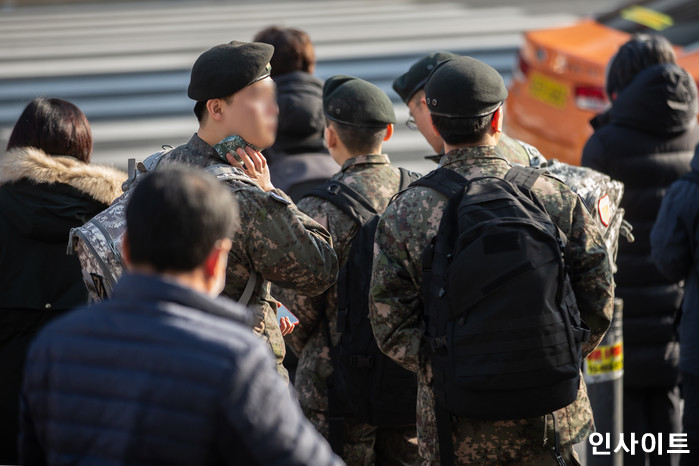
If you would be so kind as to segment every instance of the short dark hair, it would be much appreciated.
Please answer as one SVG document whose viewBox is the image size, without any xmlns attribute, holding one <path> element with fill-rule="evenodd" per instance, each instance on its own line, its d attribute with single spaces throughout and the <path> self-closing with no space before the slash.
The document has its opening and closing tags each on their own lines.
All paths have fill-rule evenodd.
<svg viewBox="0 0 699 466">
<path fill-rule="evenodd" d="M 481 117 L 465 118 L 459 118 L 431 115 L 432 121 L 435 127 L 442 138 L 447 144 L 455 146 L 466 144 L 473 144 L 481 141 L 488 131 L 493 119 L 494 112 Z"/>
<path fill-rule="evenodd" d="M 652 34 L 636 34 L 628 41 L 622 45 L 611 60 L 607 71 L 606 86 L 606 91 L 609 97 L 624 90 L 637 74 L 648 67 L 659 64 L 676 63 L 676 56 L 671 43 L 663 36 Z"/>
<path fill-rule="evenodd" d="M 155 171 L 145 176 L 134 188 L 126 209 L 127 239 L 132 263 L 151 266 L 158 272 L 174 271 L 181 272 L 194 270 L 203 263 L 217 241 L 232 236 L 239 227 L 237 203 L 229 191 L 214 177 L 202 171 L 182 166 L 173 165 Z"/>
<path fill-rule="evenodd" d="M 386 126 L 382 127 L 372 127 L 354 126 L 337 122 L 326 117 L 326 126 L 332 126 L 335 130 L 340 140 L 351 153 L 364 155 L 372 153 L 378 146 L 382 144 L 384 138 L 387 130 Z"/>
<path fill-rule="evenodd" d="M 193 110 L 198 121 L 202 122 L 204 118 L 207 114 L 207 107 L 206 107 L 208 100 L 206 101 L 197 101 L 194 106 Z M 230 104 L 230 101 L 234 95 L 232 94 L 221 99 L 225 101 Z"/>
<path fill-rule="evenodd" d="M 307 33 L 298 29 L 275 26 L 271 26 L 262 30 L 256 34 L 253 40 L 256 42 L 266 43 L 274 46 L 274 53 L 270 62 L 271 66 L 271 77 L 273 77 L 295 71 L 299 71 L 310 72 L 311 67 L 316 63 L 314 47 Z"/>
<path fill-rule="evenodd" d="M 65 100 L 56 98 L 35 98 L 27 105 L 17 121 L 8 140 L 7 150 L 17 147 L 33 147 L 41 150 L 50 155 L 65 156 L 72 156 L 85 163 L 89 163 L 93 146 L 91 128 L 85 115 L 77 106 Z"/>
</svg>

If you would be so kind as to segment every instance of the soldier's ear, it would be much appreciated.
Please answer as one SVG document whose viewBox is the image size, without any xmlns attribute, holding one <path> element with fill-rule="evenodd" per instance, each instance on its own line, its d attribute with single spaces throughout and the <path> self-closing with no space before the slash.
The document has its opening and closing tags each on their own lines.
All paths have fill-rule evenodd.
<svg viewBox="0 0 699 466">
<path fill-rule="evenodd" d="M 440 138 L 442 138 L 441 134 L 438 131 L 432 120 L 430 120 L 431 122 L 431 127 L 434 134 Z"/>
<path fill-rule="evenodd" d="M 393 124 L 389 124 L 388 126 L 387 124 L 387 130 L 385 135 L 383 139 L 384 142 L 390 140 L 394 132 L 394 126 Z"/>
<path fill-rule="evenodd" d="M 335 130 L 331 125 L 326 125 L 325 128 L 324 135 L 327 147 L 330 148 L 334 148 L 337 144 L 339 139 Z"/>
<path fill-rule="evenodd" d="M 125 232 L 122 238 L 121 249 L 122 258 L 125 266 L 128 270 L 130 268 L 131 264 L 130 249 L 128 239 L 128 232 Z"/>
<path fill-rule="evenodd" d="M 219 122 L 222 118 L 222 110 L 221 99 L 209 99 L 206 103 L 207 112 L 212 119 Z"/>
<path fill-rule="evenodd" d="M 493 134 L 502 133 L 503 121 L 503 108 L 501 105 L 494 113 L 492 118 L 491 127 Z"/>
</svg>

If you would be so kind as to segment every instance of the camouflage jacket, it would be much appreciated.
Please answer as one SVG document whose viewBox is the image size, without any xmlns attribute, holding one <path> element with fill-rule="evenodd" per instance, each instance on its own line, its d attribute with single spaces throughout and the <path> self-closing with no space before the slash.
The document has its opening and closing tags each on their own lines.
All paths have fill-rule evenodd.
<svg viewBox="0 0 699 466">
<path fill-rule="evenodd" d="M 419 453 L 426 463 L 439 460 L 429 357 L 425 344 L 422 293 L 422 254 L 425 247 L 437 232 L 447 198 L 430 188 L 416 187 L 406 191 L 389 206 L 380 220 L 376 234 L 374 267 L 371 285 L 370 316 L 377 341 L 382 351 L 402 365 L 418 374 L 418 404 L 417 409 Z M 533 188 L 554 221 L 569 239 L 566 249 L 571 279 L 582 317 L 591 328 L 590 341 L 583 346 L 584 355 L 589 354 L 599 343 L 611 322 L 613 294 L 611 264 L 598 228 L 590 217 L 581 199 L 555 178 L 545 175 L 537 180 Z M 458 464 L 498 464 L 510 460 L 525 461 L 533 455 L 541 455 L 545 432 L 552 438 L 552 420 L 548 415 L 548 426 L 544 426 L 544 418 L 504 421 L 481 421 L 459 418 L 454 425 L 454 451 Z M 489 175 L 502 177 L 510 167 L 509 163 L 498 155 L 494 148 L 482 146 L 455 150 L 442 157 L 441 165 L 470 178 Z M 594 429 L 592 413 L 584 382 L 582 379 L 577 401 L 555 413 L 561 447 L 568 447 L 585 439 Z"/>
<path fill-rule="evenodd" d="M 332 374 L 332 368 L 329 351 L 327 328 L 331 331 L 333 344 L 339 343 L 339 334 L 335 333 L 337 314 L 337 288 L 335 285 L 320 296 L 308 297 L 286 290 L 275 292 L 277 296 L 299 319 L 299 323 L 293 333 L 285 337 L 286 341 L 299 356 L 295 385 L 302 407 L 306 410 L 327 411 L 328 407 L 326 379 Z M 391 165 L 387 155 L 366 155 L 348 159 L 332 180 L 343 182 L 366 197 L 378 212 L 383 212 L 391 198 L 399 190 L 400 172 Z M 319 223 L 327 227 L 331 235 L 340 266 L 344 265 L 347 259 L 352 240 L 358 229 L 357 224 L 346 214 L 329 202 L 316 197 L 309 196 L 299 202 L 298 207 Z"/>
<path fill-rule="evenodd" d="M 276 316 L 276 302 L 270 293 L 270 281 L 291 289 L 301 294 L 310 295 L 320 294 L 335 282 L 337 274 L 337 260 L 328 231 L 296 208 L 288 196 L 278 189 L 266 193 L 253 181 L 234 180 L 227 182 L 239 205 L 241 229 L 232 237 L 233 244 L 228 261 L 226 283 L 223 294 L 231 299 L 238 299 L 242 294 L 251 272 L 258 274 L 258 281 L 248 306 L 253 312 L 254 332 L 267 341 L 276 357 L 280 374 L 288 379 L 288 374 L 282 363 L 285 353 L 285 347 Z M 222 163 L 215 150 L 195 134 L 187 144 L 177 147 L 167 154 L 161 164 L 180 163 L 201 167 Z M 245 176 L 242 170 L 233 168 L 238 173 Z"/>
<path fill-rule="evenodd" d="M 506 159 L 508 162 L 520 164 L 526 166 L 534 166 L 543 160 L 543 156 L 535 147 L 513 138 L 503 133 L 495 149 L 497 155 Z M 438 154 L 424 157 L 430 160 L 439 163 L 444 154 Z M 532 163 L 534 158 L 538 162 Z"/>
</svg>

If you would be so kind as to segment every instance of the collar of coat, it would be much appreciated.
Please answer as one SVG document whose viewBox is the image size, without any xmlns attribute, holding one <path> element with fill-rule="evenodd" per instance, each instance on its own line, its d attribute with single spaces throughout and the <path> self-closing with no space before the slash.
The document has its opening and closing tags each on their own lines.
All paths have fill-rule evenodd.
<svg viewBox="0 0 699 466">
<path fill-rule="evenodd" d="M 0 185 L 6 184 L 25 179 L 37 184 L 45 184 L 62 183 L 70 186 L 105 204 L 109 204 L 122 193 L 121 186 L 128 176 L 124 172 L 107 166 L 86 164 L 73 157 L 67 156 L 50 156 L 38 149 L 30 147 L 15 148 L 0 155 Z"/>
</svg>

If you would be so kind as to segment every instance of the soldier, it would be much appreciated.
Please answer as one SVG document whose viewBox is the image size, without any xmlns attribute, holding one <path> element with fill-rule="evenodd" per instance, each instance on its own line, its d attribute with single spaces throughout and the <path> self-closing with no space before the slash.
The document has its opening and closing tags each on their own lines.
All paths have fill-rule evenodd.
<svg viewBox="0 0 699 466">
<path fill-rule="evenodd" d="M 419 131 L 437 155 L 429 155 L 424 158 L 438 163 L 444 153 L 444 142 L 440 135 L 433 129 L 431 116 L 426 104 L 424 88 L 429 74 L 434 67 L 442 61 L 459 56 L 450 52 L 440 51 L 429 54 L 412 65 L 410 69 L 393 82 L 393 88 L 410 110 L 410 117 L 406 124 L 410 129 Z M 502 133 L 496 149 L 497 154 L 503 157 L 510 162 L 525 165 L 537 165 L 545 160 L 536 148 L 508 136 Z"/>
<path fill-rule="evenodd" d="M 383 352 L 405 367 L 418 373 L 417 425 L 419 449 L 423 464 L 437 464 L 440 458 L 435 415 L 435 398 L 432 389 L 432 370 L 425 341 L 422 264 L 423 251 L 437 233 L 447 198 L 432 188 L 414 187 L 403 193 L 385 211 L 376 230 L 374 266 L 371 286 L 370 317 L 377 342 Z M 441 63 L 433 72 L 425 87 L 425 101 L 437 131 L 444 139 L 446 153 L 439 164 L 467 178 L 486 176 L 503 177 L 511 165 L 497 155 L 496 146 L 501 136 L 503 119 L 502 104 L 508 95 L 502 79 L 493 68 L 472 58 L 459 57 Z M 513 462 L 528 464 L 556 464 L 542 445 L 547 432 L 558 431 L 560 451 L 567 464 L 578 464 L 572 445 L 584 440 L 595 428 L 584 382 L 581 380 L 576 401 L 555 412 L 556 430 L 550 417 L 501 421 L 487 421 L 455 417 L 451 426 L 456 464 L 501 464 Z M 568 239 L 565 250 L 571 281 L 581 316 L 591 328 L 590 340 L 582 345 L 583 356 L 589 354 L 601 340 L 611 321 L 613 290 L 610 261 L 601 236 L 581 200 L 562 183 L 544 174 L 533 184 L 533 191 L 540 199 L 554 222 Z"/>
<path fill-rule="evenodd" d="M 269 343 L 277 359 L 279 374 L 288 379 L 287 371 L 282 364 L 285 352 L 282 330 L 276 316 L 277 303 L 270 293 L 270 280 L 303 294 L 315 295 L 323 292 L 336 280 L 337 261 L 327 230 L 298 210 L 288 196 L 272 185 L 266 161 L 262 154 L 249 147 L 237 153 L 244 165 L 237 161 L 232 153 L 227 155 L 234 175 L 242 175 L 245 179 L 229 180 L 228 185 L 239 205 L 242 229 L 232 237 L 233 243 L 229 257 L 224 295 L 237 300 L 242 295 L 252 273 L 257 279 L 249 304 L 255 315 L 254 331 Z M 238 135 L 258 149 L 269 147 L 274 141 L 278 113 L 274 83 L 270 77 L 270 60 L 274 49 L 270 44 L 234 42 L 213 47 L 198 58 L 193 67 L 187 95 L 197 102 L 194 111 L 199 121 L 199 130 L 187 143 L 174 149 L 165 156 L 163 164 L 182 163 L 199 167 L 205 167 L 223 162 L 212 146 L 228 136 Z M 282 320 L 284 333 L 292 328 L 288 321 Z"/>
<path fill-rule="evenodd" d="M 395 117 L 393 106 L 386 94 L 373 84 L 348 76 L 333 76 L 325 82 L 323 93 L 323 106 L 326 119 L 325 138 L 332 157 L 342 168 L 331 180 L 345 184 L 365 197 L 377 212 L 382 212 L 399 188 L 401 174 L 391 164 L 388 156 L 382 153 L 382 144 L 392 136 Z M 299 327 L 285 339 L 299 356 L 295 387 L 305 414 L 325 437 L 329 437 L 327 381 L 333 372 L 328 338 L 337 346 L 339 339 L 336 328 L 338 304 L 337 285 L 321 295 L 311 298 L 286 291 L 280 298 L 300 319 Z M 414 464 L 418 461 L 414 424 L 406 427 L 378 428 L 345 418 L 343 459 L 351 465 L 384 464 Z M 340 265 L 346 263 L 352 240 L 359 228 L 352 218 L 330 202 L 314 196 L 308 196 L 300 201 L 298 207 L 330 231 Z"/>
</svg>

